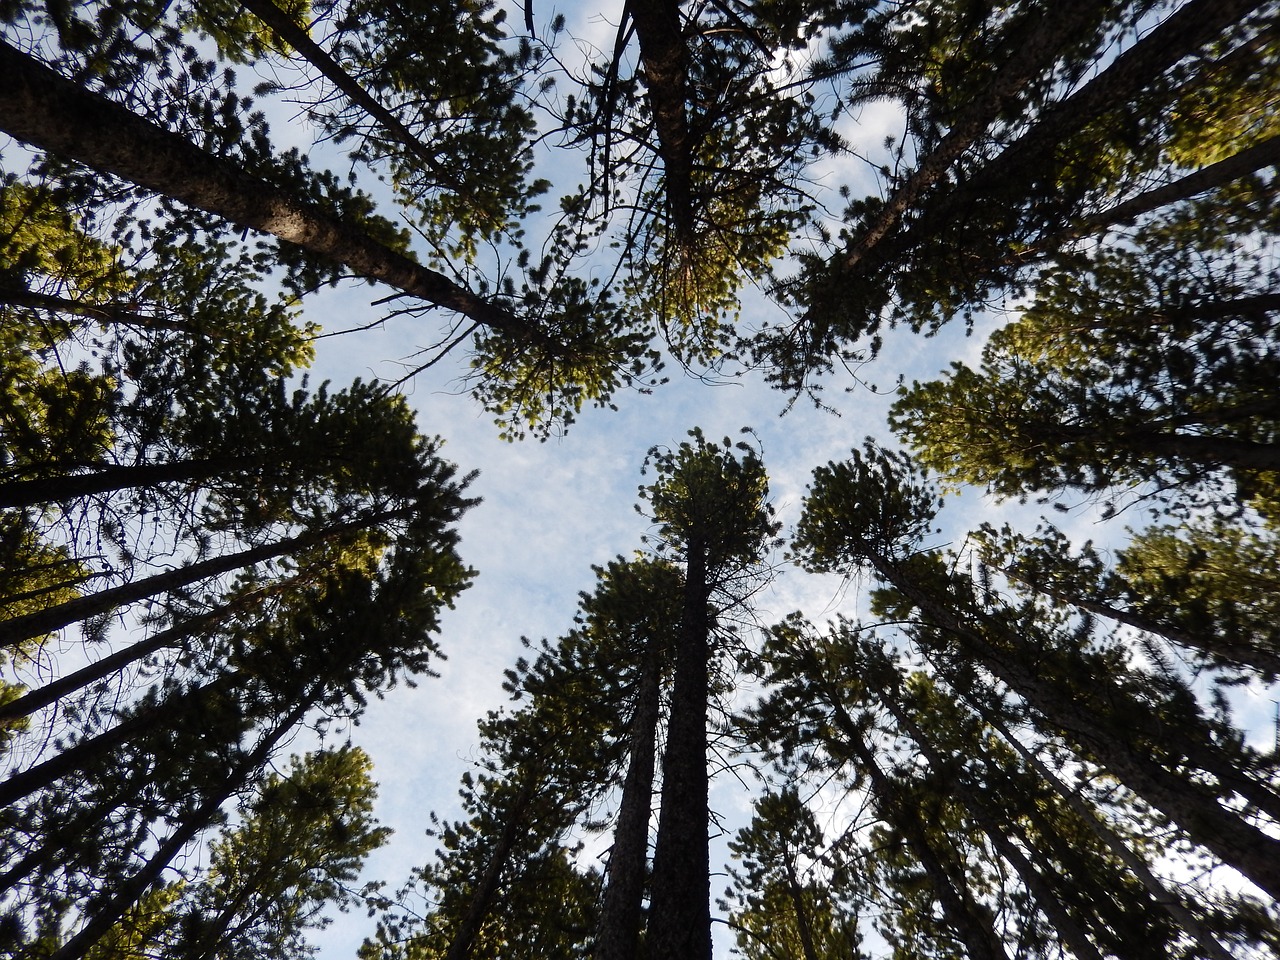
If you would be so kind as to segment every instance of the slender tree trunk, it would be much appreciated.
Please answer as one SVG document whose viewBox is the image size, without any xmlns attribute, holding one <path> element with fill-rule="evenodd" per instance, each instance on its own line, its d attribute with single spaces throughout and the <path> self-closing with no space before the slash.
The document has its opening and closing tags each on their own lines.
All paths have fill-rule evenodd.
<svg viewBox="0 0 1280 960">
<path fill-rule="evenodd" d="M 18 508 L 45 504 L 66 502 L 77 498 L 135 488 L 211 479 L 227 472 L 246 469 L 265 462 L 262 457 L 229 457 L 131 465 L 105 465 L 87 473 L 62 475 L 46 478 L 0 482 L 0 508 Z"/>
<path fill-rule="evenodd" d="M 658 639 L 650 639 L 646 644 L 645 659 L 636 692 L 636 703 L 629 730 L 629 764 L 623 786 L 613 846 L 609 857 L 598 933 L 593 955 L 596 960 L 637 960 L 647 862 L 649 828 L 651 819 L 656 737 L 659 714 L 659 661 L 656 651 Z"/>
<path fill-rule="evenodd" d="M 242 5 L 271 28 L 274 33 L 299 53 L 353 102 L 364 110 L 385 129 L 388 134 L 410 152 L 428 169 L 438 182 L 462 197 L 468 196 L 469 192 L 465 186 L 440 165 L 437 155 L 429 149 L 392 113 L 368 92 L 321 47 L 313 40 L 305 29 L 271 0 L 240 0 Z"/>
<path fill-rule="evenodd" d="M 1057 3 L 1047 6 L 1037 15 L 1029 17 L 1029 25 L 1014 48 L 1015 52 L 995 73 L 987 90 L 961 111 L 940 143 L 920 160 L 915 171 L 892 194 L 873 220 L 858 232 L 856 241 L 836 259 L 837 274 L 854 269 L 897 225 L 904 213 L 914 205 L 925 191 L 944 176 L 954 161 L 982 135 L 1005 107 L 1032 80 L 1046 72 L 1055 62 L 1080 29 L 1089 26 L 1098 19 L 1101 5 L 1090 0 L 1074 3 Z"/>
<path fill-rule="evenodd" d="M 1085 932 L 1068 910 L 1057 892 L 1046 878 L 1012 841 L 1007 832 L 1009 826 L 998 823 L 988 810 L 987 801 L 976 793 L 962 776 L 949 781 L 968 814 L 988 838 L 995 850 L 1014 870 L 1021 879 L 1039 907 L 1078 960 L 1103 960 Z M 912 718 L 892 696 L 879 691 L 876 696 L 910 738 L 915 741 L 928 763 L 937 771 L 943 768 L 943 758 Z"/>
<path fill-rule="evenodd" d="M 299 584 L 306 578 L 294 577 L 282 583 L 276 582 L 238 597 L 214 610 L 182 622 L 135 643 L 59 679 L 33 690 L 14 700 L 0 705 L 0 722 L 30 715 L 62 698 L 162 650 L 178 646 L 185 639 L 219 623 L 235 613 L 245 611 L 265 597 L 277 595 L 286 587 Z"/>
<path fill-rule="evenodd" d="M 1166 639 L 1210 657 L 1253 668 L 1269 676 L 1280 676 L 1280 655 L 1252 645 L 1218 643 L 1211 638 L 1199 637 L 1179 628 L 1145 616 L 1139 612 L 1118 608 L 1104 602 L 1053 588 L 1020 577 L 1016 572 L 1001 568 L 1001 573 L 1052 599 Z"/>
<path fill-rule="evenodd" d="M 406 507 L 374 514 L 355 520 L 341 523 L 228 555 L 194 563 L 98 593 L 80 597 L 47 609 L 13 618 L 0 624 L 0 646 L 13 646 L 31 638 L 41 636 L 88 618 L 105 614 L 119 607 L 168 592 L 254 564 L 286 555 L 350 533 L 366 530 L 379 523 L 411 516 L 415 508 Z"/>
<path fill-rule="evenodd" d="M 49 759 L 18 773 L 14 773 L 0 783 L 0 810 L 37 791 L 45 788 L 95 761 L 104 761 L 107 754 L 141 732 L 156 729 L 177 717 L 203 711 L 214 697 L 235 689 L 253 675 L 244 670 L 223 675 L 204 685 L 172 694 L 155 706 L 146 708 L 105 731 L 67 747 Z"/>
<path fill-rule="evenodd" d="M 879 813 L 898 830 L 927 876 L 948 923 L 964 946 L 970 960 L 1008 960 L 1008 954 L 992 923 L 989 913 L 973 900 L 963 879 L 954 866 L 950 869 L 944 864 L 941 853 L 935 849 L 918 809 L 896 801 L 901 792 L 880 767 L 877 757 L 865 741 L 862 733 L 842 702 L 839 692 L 831 689 L 815 656 L 810 651 L 807 657 L 812 675 L 817 678 L 838 729 L 845 736 L 841 744 L 850 750 L 859 763 L 859 770 L 868 776 Z"/>
<path fill-rule="evenodd" d="M 445 955 L 445 960 L 467 960 L 476 938 L 492 906 L 504 871 L 521 833 L 526 827 L 526 814 L 535 795 L 538 778 L 533 772 L 526 772 L 523 782 L 509 812 L 484 874 L 471 896 L 466 912 L 454 933 Z"/>
<path fill-rule="evenodd" d="M 648 941 L 651 960 L 707 960 L 711 959 L 707 742 L 710 637 L 709 593 L 706 544 L 692 539 L 687 547 L 685 591 L 663 771 L 660 816 L 654 857 Z"/>
<path fill-rule="evenodd" d="M 867 544 L 864 552 L 880 576 L 910 598 L 931 621 L 960 640 L 965 653 L 1001 679 L 1057 728 L 1067 734 L 1131 790 L 1167 816 L 1193 840 L 1235 868 L 1273 896 L 1280 898 L 1280 842 L 1222 806 L 1215 790 L 1171 772 L 1126 741 L 1133 731 L 1108 725 L 1106 719 L 1112 712 L 1098 690 L 1087 704 L 1034 666 L 1038 652 L 1025 650 L 1017 637 L 1004 637 L 1020 655 L 1004 655 L 939 601 L 906 577 Z"/>
<path fill-rule="evenodd" d="M 0 286 L 0 303 L 80 315 L 93 319 L 102 324 L 115 324 L 153 330 L 192 331 L 191 324 L 182 321 L 141 314 L 131 307 L 120 303 L 96 303 L 59 297 L 22 289 Z"/>
<path fill-rule="evenodd" d="M 113 895 L 101 906 L 95 905 L 84 925 L 53 954 L 50 960 L 82 960 L 93 946 L 111 929 L 160 877 L 171 862 L 199 833 L 214 823 L 222 806 L 270 756 L 279 741 L 303 719 L 320 691 L 318 684 L 308 697 L 280 722 L 226 778 L 220 788 L 199 805 L 158 848 L 140 871 L 117 887 Z"/>
<path fill-rule="evenodd" d="M 1242 178 L 1262 169 L 1280 164 L 1280 134 L 1161 187 L 1149 191 L 1086 219 L 1072 232 L 1072 236 L 1087 236 L 1100 232 L 1107 227 L 1134 222 L 1139 216 L 1172 204 L 1189 199 Z"/>
<path fill-rule="evenodd" d="M 189 141 L 72 82 L 35 59 L 6 44 L 0 43 L 0 128 L 34 147 L 71 159 L 245 227 L 261 231 L 298 246 L 331 263 L 467 317 L 475 323 L 511 335 L 515 340 L 555 347 L 548 337 L 523 319 L 390 248 L 327 211 L 198 148 Z"/>
<path fill-rule="evenodd" d="M 1217 960 L 1232 960 L 1225 948 L 1209 933 L 1185 905 L 1179 896 L 1167 888 L 1151 870 L 1146 861 L 1139 855 L 1097 815 L 1095 810 L 1042 764 L 1036 755 L 1008 730 L 1006 726 L 987 709 L 987 705 L 973 703 L 988 724 L 1019 754 L 1032 772 L 1046 783 L 1139 880 L 1155 902 L 1161 906 L 1178 926 L 1195 939 L 1207 956 Z"/>
<path fill-rule="evenodd" d="M 794 861 L 788 857 L 785 867 L 788 892 L 796 915 L 797 929 L 801 942 L 801 946 L 804 960 L 819 960 L 815 944 L 807 906 L 804 900 L 803 890 L 796 874 Z"/>
<path fill-rule="evenodd" d="M 945 222 L 967 206 L 997 191 L 1004 181 L 1022 179 L 1026 171 L 1043 161 L 1045 154 L 1055 150 L 1096 119 L 1123 106 L 1167 70 L 1221 35 L 1224 31 L 1264 4 L 1265 0 L 1191 0 L 1118 57 L 1107 68 L 1074 93 L 1044 109 L 1028 132 L 979 169 L 973 178 L 941 200 L 937 207 L 926 215 L 929 223 Z"/>
</svg>

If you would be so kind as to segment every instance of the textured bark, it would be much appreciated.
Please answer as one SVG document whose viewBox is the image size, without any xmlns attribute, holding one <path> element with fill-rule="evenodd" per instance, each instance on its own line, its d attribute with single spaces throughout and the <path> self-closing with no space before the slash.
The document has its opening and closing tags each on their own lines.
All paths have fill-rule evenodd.
<svg viewBox="0 0 1280 960">
<path fill-rule="evenodd" d="M 1041 112 L 1031 130 L 983 166 L 971 179 L 948 195 L 926 216 L 929 223 L 944 223 L 967 206 L 998 190 L 1003 181 L 1020 178 L 1028 170 L 1094 120 L 1133 100 L 1135 95 L 1175 64 L 1203 47 L 1268 0 L 1192 0 L 1155 27 L 1079 90 Z"/>
<path fill-rule="evenodd" d="M 658 642 L 650 639 L 636 694 L 636 704 L 629 730 L 629 763 L 622 791 L 612 850 L 609 857 L 598 935 L 593 954 L 596 960 L 637 960 L 647 860 L 649 828 L 652 810 L 652 794 L 655 765 L 655 746 L 659 712 L 659 664 L 655 649 Z"/>
<path fill-rule="evenodd" d="M 902 217 L 929 187 L 941 179 L 954 161 L 975 142 L 998 116 L 1008 100 L 1016 96 L 1026 84 L 1049 69 L 1080 28 L 1086 27 L 1098 18 L 1099 4 L 1090 0 L 1047 5 L 1039 15 L 1031 18 L 1032 24 L 1016 46 L 1016 52 L 996 72 L 987 90 L 963 111 L 936 147 L 920 160 L 915 171 L 893 193 L 872 221 L 859 230 L 856 241 L 835 261 L 837 273 L 854 269 L 896 226 Z"/>
<path fill-rule="evenodd" d="M 336 524 L 228 555 L 186 565 L 173 570 L 65 602 L 50 608 L 13 618 L 0 624 L 0 646 L 15 645 L 33 637 L 38 637 L 91 617 L 107 614 L 121 606 L 171 591 L 257 563 L 287 555 L 350 533 L 366 530 L 380 523 L 412 517 L 415 507 L 378 512 L 355 520 Z"/>
<path fill-rule="evenodd" d="M 129 465 L 104 465 L 90 472 L 57 476 L 44 479 L 14 480 L 0 483 L 0 508 L 16 508 L 69 501 L 81 497 L 171 483 L 188 483 L 210 479 L 228 472 L 246 469 L 266 462 L 264 458 L 242 457 L 223 458 Z M 279 462 L 278 452 L 272 462 Z"/>
<path fill-rule="evenodd" d="M 708 842 L 709 790 L 707 763 L 708 671 L 710 623 L 708 605 L 707 543 L 691 539 L 686 548 L 686 575 L 681 625 L 664 760 L 659 823 L 654 857 L 648 941 L 650 960 L 711 960 L 709 850 Z"/>
<path fill-rule="evenodd" d="M 0 128 L 27 143 L 224 218 L 233 223 L 270 234 L 366 278 L 376 280 L 521 341 L 553 346 L 547 337 L 523 319 L 390 248 L 327 211 L 198 148 L 181 137 L 76 84 L 15 48 L 0 42 Z"/>
<path fill-rule="evenodd" d="M 689 94 L 688 67 L 688 50 L 681 29 L 679 5 L 675 0 L 630 0 L 627 4 L 639 43 L 647 91 L 664 169 L 668 207 L 679 243 L 685 247 L 695 241 L 692 189 L 692 161 L 694 145 L 687 114 Z"/>
<path fill-rule="evenodd" d="M 1226 950 L 1202 925 L 1186 907 L 1179 896 L 1167 888 L 1151 870 L 1146 861 L 1134 851 L 1124 839 L 1114 832 L 1076 792 L 1070 789 L 1040 762 L 1038 758 L 998 720 L 982 709 L 983 718 L 1022 758 L 1030 770 L 1046 783 L 1139 880 L 1155 902 L 1161 906 L 1178 926 L 1195 939 L 1207 956 L 1217 960 L 1232 960 Z"/>
<path fill-rule="evenodd" d="M 1013 868 L 1053 927 L 1078 960 L 1102 960 L 1101 955 L 1092 943 L 1084 930 L 1068 911 L 1058 893 L 1044 876 L 1011 839 L 1008 832 L 1014 826 L 999 823 L 988 811 L 985 799 L 974 791 L 964 777 L 951 779 L 951 785 L 967 813 L 987 837 L 998 854 Z M 880 695 L 879 700 L 918 746 L 929 764 L 936 770 L 942 767 L 944 759 L 905 710 L 890 696 Z"/>
</svg>

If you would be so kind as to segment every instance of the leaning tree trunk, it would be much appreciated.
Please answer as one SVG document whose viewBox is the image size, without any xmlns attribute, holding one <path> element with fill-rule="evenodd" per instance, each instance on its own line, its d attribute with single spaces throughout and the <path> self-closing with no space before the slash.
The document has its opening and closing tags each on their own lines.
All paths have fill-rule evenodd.
<svg viewBox="0 0 1280 960">
<path fill-rule="evenodd" d="M 648 941 L 651 960 L 711 960 L 709 850 L 708 829 L 709 815 L 707 753 L 710 636 L 709 592 L 706 544 L 692 539 L 687 546 L 687 565 L 682 617 L 663 770 L 660 817 L 654 857 Z"/>
<path fill-rule="evenodd" d="M 863 550 L 879 575 L 913 601 L 930 621 L 956 638 L 961 651 L 998 677 L 1052 724 L 1109 770 L 1131 790 L 1180 826 L 1187 836 L 1236 869 L 1274 897 L 1280 898 L 1280 842 L 1221 805 L 1216 790 L 1175 774 L 1150 758 L 1145 750 L 1125 742 L 1131 730 L 1107 725 L 1108 702 L 1096 689 L 1087 705 L 1033 665 L 1044 651 L 1026 649 L 1019 637 L 1003 636 L 1018 654 L 1010 657 L 995 648 L 979 631 L 968 625 L 944 603 L 921 588 L 867 544 Z"/>
<path fill-rule="evenodd" d="M 275 726 L 242 762 L 230 771 L 218 790 L 187 815 L 173 834 L 163 841 L 139 872 L 117 887 L 105 904 L 94 906 L 85 925 L 53 954 L 50 960 L 82 960 L 161 876 L 172 861 L 197 835 L 215 822 L 223 804 L 241 788 L 252 774 L 266 762 L 279 741 L 303 719 L 322 690 L 318 683 L 309 696 Z"/>
<path fill-rule="evenodd" d="M 544 333 L 506 308 L 474 294 L 442 274 L 432 271 L 322 208 L 205 151 L 185 139 L 74 83 L 25 53 L 0 42 L 0 128 L 21 141 L 221 217 L 234 224 L 268 233 L 370 280 L 376 280 L 524 342 L 555 346 Z"/>
<path fill-rule="evenodd" d="M 657 655 L 658 638 L 650 638 L 646 644 L 645 658 L 636 693 L 636 704 L 630 725 L 629 765 L 623 786 L 613 846 L 606 871 L 605 889 L 594 955 L 595 960 L 635 960 L 638 950 L 646 872 L 655 760 L 655 745 L 659 713 L 659 659 Z"/>
<path fill-rule="evenodd" d="M 367 530 L 379 523 L 412 517 L 413 506 L 383 511 L 353 520 L 342 522 L 228 555 L 197 562 L 90 595 L 82 596 L 47 609 L 16 617 L 0 624 L 0 646 L 15 646 L 31 638 L 41 636 L 88 618 L 107 614 L 121 606 L 179 589 L 264 561 L 277 558 L 336 538 L 345 534 Z"/>
</svg>

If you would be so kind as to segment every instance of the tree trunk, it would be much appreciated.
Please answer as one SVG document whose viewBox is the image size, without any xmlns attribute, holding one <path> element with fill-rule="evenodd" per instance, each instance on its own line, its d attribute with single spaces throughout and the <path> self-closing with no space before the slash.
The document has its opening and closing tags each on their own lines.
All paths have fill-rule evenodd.
<svg viewBox="0 0 1280 960">
<path fill-rule="evenodd" d="M 46 478 L 0 482 L 0 508 L 19 508 L 54 503 L 63 503 L 77 498 L 135 488 L 164 484 L 206 480 L 230 471 L 246 469 L 264 462 L 263 458 L 243 457 L 224 458 L 130 465 L 104 465 L 88 473 L 63 475 Z"/>
<path fill-rule="evenodd" d="M 1186 907 L 1179 896 L 1167 888 L 1151 870 L 1146 861 L 1134 851 L 1124 839 L 1114 832 L 1076 792 L 1071 790 L 1043 765 L 1031 750 L 1015 737 L 1000 720 L 992 716 L 983 704 L 970 704 L 977 708 L 984 719 L 1022 758 L 1030 770 L 1046 783 L 1139 880 L 1155 902 L 1161 906 L 1178 926 L 1195 939 L 1208 956 L 1216 960 L 1232 960 L 1225 948 L 1210 934 Z"/>
<path fill-rule="evenodd" d="M 1222 806 L 1215 790 L 1171 772 L 1126 742 L 1131 731 L 1106 725 L 1108 711 L 1099 690 L 1087 705 L 1033 665 L 1041 651 L 1026 650 L 1018 637 L 1004 637 L 1022 656 L 1001 655 L 978 631 L 965 625 L 946 605 L 924 591 L 866 544 L 865 553 L 879 575 L 913 601 L 931 621 L 960 640 L 963 652 L 997 676 L 1054 725 L 1110 771 L 1131 790 L 1163 813 L 1193 840 L 1235 868 L 1274 897 L 1280 898 L 1280 842 Z"/>
<path fill-rule="evenodd" d="M 97 760 L 105 759 L 106 754 L 141 732 L 155 729 L 176 717 L 202 711 L 213 697 L 234 689 L 253 674 L 243 671 L 237 671 L 219 677 L 203 686 L 172 693 L 157 705 L 145 709 L 102 732 L 62 749 L 58 754 L 21 772 L 12 774 L 0 783 L 0 810 L 37 791 L 45 788 Z"/>
<path fill-rule="evenodd" d="M 678 0 L 630 0 L 627 4 L 638 40 L 653 121 L 664 169 L 667 202 L 676 238 L 682 251 L 692 246 L 696 241 L 693 211 L 692 178 L 694 143 L 688 120 L 688 49 L 682 33 Z"/>
<path fill-rule="evenodd" d="M 35 59 L 0 42 L 0 88 L 7 92 L 0 100 L 0 129 L 31 145 L 222 217 L 233 223 L 270 234 L 370 280 L 376 280 L 523 342 L 555 347 L 548 337 L 527 321 L 395 251 L 327 211 L 198 148 L 189 141 L 72 82 Z"/>
<path fill-rule="evenodd" d="M 15 646 L 28 639 L 44 635 L 90 617 L 106 614 L 119 607 L 174 590 L 245 567 L 307 548 L 349 533 L 366 530 L 378 523 L 410 517 L 416 508 L 405 507 L 374 514 L 249 549 L 226 556 L 198 562 L 91 595 L 79 597 L 48 609 L 16 617 L 0 624 L 0 646 Z"/>
<path fill-rule="evenodd" d="M 648 941 L 651 960 L 707 960 L 711 959 L 707 739 L 710 633 L 707 544 L 692 539 L 687 546 L 686 576 L 681 625 L 663 771 L 660 816 L 654 857 Z"/>
<path fill-rule="evenodd" d="M 655 745 L 659 713 L 659 660 L 656 654 L 658 639 L 650 638 L 646 645 L 645 659 L 636 692 L 636 704 L 630 725 L 629 763 L 622 791 L 612 850 L 609 857 L 598 933 L 593 955 L 596 960 L 637 960 L 646 872 L 655 760 Z"/>
<path fill-rule="evenodd" d="M 1132 101 L 1135 95 L 1175 64 L 1221 35 L 1225 30 L 1262 5 L 1265 0 L 1191 0 L 1118 57 L 1106 69 L 1074 93 L 1042 111 L 1029 131 L 981 168 L 972 178 L 943 198 L 926 216 L 927 223 L 946 222 L 964 208 L 997 191 L 1004 182 L 1021 179 L 1027 170 L 1044 159 L 1044 154 L 1058 148 L 1095 119 Z"/>
<path fill-rule="evenodd" d="M 214 610 L 186 620 L 135 643 L 59 679 L 33 690 L 10 702 L 0 704 L 0 722 L 30 715 L 64 697 L 108 676 L 141 659 L 165 649 L 175 647 L 184 639 L 219 623 L 231 615 L 249 608 L 250 603 L 282 593 L 284 587 L 298 585 L 304 578 L 295 576 L 284 582 L 277 581 L 238 597 Z"/>
<path fill-rule="evenodd" d="M 255 770 L 267 761 L 278 742 L 305 717 L 320 689 L 318 684 L 307 698 L 280 722 L 226 778 L 220 788 L 201 803 L 159 847 L 138 873 L 117 887 L 115 892 L 102 906 L 94 905 L 86 923 L 51 956 L 50 960 L 82 960 L 94 945 L 111 929 L 160 877 L 171 862 L 199 833 L 214 823 L 223 804 L 242 787 Z"/>
<path fill-rule="evenodd" d="M 855 269 L 879 242 L 894 229 L 902 217 L 927 189 L 943 177 L 953 162 L 981 136 L 1013 97 L 1030 81 L 1041 75 L 1052 66 L 1080 28 L 1088 26 L 1099 17 L 1100 4 L 1091 0 L 1048 5 L 1037 15 L 1029 17 L 1030 25 L 1014 48 L 1015 52 L 995 73 L 987 90 L 960 112 L 948 132 L 933 150 L 920 160 L 915 171 L 892 194 L 873 220 L 858 232 L 856 241 L 833 261 L 836 280 L 841 273 Z"/>
<path fill-rule="evenodd" d="M 989 913 L 973 900 L 963 879 L 945 865 L 939 852 L 934 848 L 918 809 L 894 802 L 901 792 L 880 767 L 874 753 L 864 741 L 862 733 L 842 702 L 839 693 L 830 689 L 815 656 L 809 653 L 811 675 L 818 679 L 839 730 L 845 736 L 842 744 L 850 749 L 859 763 L 859 770 L 868 776 L 880 815 L 898 830 L 927 876 L 948 923 L 964 946 L 970 960 L 1008 960 L 1008 954 L 991 921 Z"/>
<path fill-rule="evenodd" d="M 269 26 L 276 35 L 299 53 L 326 78 L 381 125 L 389 135 L 407 149 L 429 170 L 439 183 L 463 198 L 470 193 L 463 184 L 441 167 L 437 156 L 422 143 L 400 120 L 369 93 L 322 48 L 310 38 L 309 33 L 271 0 L 241 0 L 241 5 Z"/>
<path fill-rule="evenodd" d="M 534 797 L 538 778 L 536 774 L 526 771 L 522 785 L 511 807 L 485 871 L 471 896 L 466 912 L 455 931 L 447 949 L 444 960 L 466 960 L 492 905 L 504 871 L 521 831 L 526 827 L 525 815 Z"/>
<path fill-rule="evenodd" d="M 997 822 L 989 812 L 984 798 L 977 795 L 962 776 L 950 781 L 964 809 L 987 837 L 998 854 L 1014 869 L 1041 910 L 1078 960 L 1102 960 L 1101 956 L 1047 879 L 1027 858 L 1006 833 L 1006 826 Z M 877 691 L 877 697 L 911 739 L 916 742 L 927 762 L 936 770 L 941 769 L 943 759 L 912 718 L 890 695 Z"/>
</svg>

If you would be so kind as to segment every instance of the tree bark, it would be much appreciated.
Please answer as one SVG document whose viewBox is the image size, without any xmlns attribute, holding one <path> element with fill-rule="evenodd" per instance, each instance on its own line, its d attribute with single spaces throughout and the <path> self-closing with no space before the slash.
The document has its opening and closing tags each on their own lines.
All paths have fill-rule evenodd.
<svg viewBox="0 0 1280 960">
<path fill-rule="evenodd" d="M 456 284 L 447 277 L 421 265 L 319 207 L 206 152 L 181 137 L 82 87 L 8 44 L 0 43 L 0 89 L 7 91 L 0 101 L 0 128 L 34 147 L 71 159 L 245 227 L 268 233 L 366 278 L 376 280 L 524 342 L 555 347 L 549 338 L 526 320 Z"/>
<path fill-rule="evenodd" d="M 1040 762 L 1038 758 L 981 704 L 970 704 L 978 708 L 983 718 L 1022 758 L 1030 770 L 1046 783 L 1139 880 L 1155 902 L 1161 906 L 1175 923 L 1196 940 L 1205 953 L 1214 960 L 1232 960 L 1225 948 L 1212 936 L 1186 907 L 1179 896 L 1167 888 L 1151 870 L 1146 861 L 1140 856 L 1098 816 L 1094 809 L 1063 783 Z"/>
<path fill-rule="evenodd" d="M 485 870 L 470 898 L 466 912 L 454 933 L 445 954 L 445 960 L 464 960 L 468 957 L 485 919 L 491 908 L 504 871 L 521 831 L 526 827 L 525 815 L 534 797 L 538 778 L 534 773 L 526 771 L 523 782 L 504 823 L 503 828 Z"/>
<path fill-rule="evenodd" d="M 657 638 L 651 638 L 646 645 L 645 659 L 636 692 L 636 704 L 630 725 L 629 763 L 622 791 L 612 850 L 609 857 L 598 935 L 593 953 L 595 960 L 637 960 L 645 881 L 655 765 L 655 745 L 659 713 L 659 661 L 656 654 Z"/>
<path fill-rule="evenodd" d="M 972 178 L 946 196 L 926 217 L 929 223 L 945 222 L 963 208 L 997 191 L 1003 182 L 1021 178 L 1021 174 L 1103 114 L 1123 106 L 1161 74 L 1214 39 L 1263 4 L 1266 0 L 1191 0 L 1118 57 L 1106 69 L 1074 93 L 1042 110 L 1031 130 L 983 166 Z"/>
<path fill-rule="evenodd" d="M 265 462 L 263 458 L 245 457 L 234 457 L 129 465 L 104 465 L 88 473 L 68 474 L 42 479 L 11 480 L 0 483 L 0 508 L 20 508 L 52 503 L 63 503 L 77 498 L 135 488 L 206 480 L 231 471 L 247 469 Z"/>
<path fill-rule="evenodd" d="M 648 941 L 651 960 L 711 960 L 709 849 L 709 785 L 707 763 L 707 726 L 709 681 L 710 631 L 707 544 L 691 539 L 686 548 L 686 575 L 681 625 L 663 771 L 659 824 L 654 856 Z"/>
<path fill-rule="evenodd" d="M 689 83 L 688 78 L 688 51 L 681 27 L 678 2 L 674 0 L 628 0 L 627 4 L 639 43 L 646 85 L 665 174 L 667 201 L 676 237 L 682 249 L 691 246 L 697 240 L 693 212 L 692 173 L 694 145 L 688 118 Z"/>
</svg>

